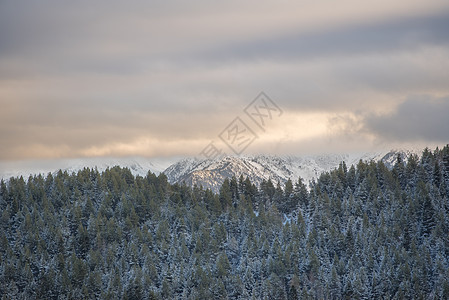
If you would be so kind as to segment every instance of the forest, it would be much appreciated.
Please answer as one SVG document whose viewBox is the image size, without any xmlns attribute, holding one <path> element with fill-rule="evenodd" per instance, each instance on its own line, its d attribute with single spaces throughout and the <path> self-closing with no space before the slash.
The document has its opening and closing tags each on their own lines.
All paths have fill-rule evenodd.
<svg viewBox="0 0 449 300">
<path fill-rule="evenodd" d="M 338 168 L 322 174 L 314 181 L 306 183 L 300 178 L 291 179 L 284 185 L 268 180 L 257 187 L 244 177 L 226 179 L 217 194 L 197 186 L 169 183 L 165 175 L 134 176 L 128 168 L 112 167 L 103 172 L 86 168 L 76 173 L 59 172 L 2 180 L 0 190 L 0 295 L 4 299 L 449 299 L 449 144 L 441 149 L 425 149 L 420 156 L 412 155 L 404 160 L 399 156 L 391 170 L 381 162 L 365 161 L 349 166 L 342 162 Z"/>
</svg>

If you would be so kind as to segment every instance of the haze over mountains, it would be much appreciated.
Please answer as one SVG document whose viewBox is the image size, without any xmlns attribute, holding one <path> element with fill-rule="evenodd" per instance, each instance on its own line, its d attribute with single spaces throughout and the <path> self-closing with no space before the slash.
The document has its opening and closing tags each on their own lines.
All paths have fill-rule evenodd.
<svg viewBox="0 0 449 300">
<path fill-rule="evenodd" d="M 174 183 L 180 183 L 184 182 L 188 185 L 192 185 L 203 186 L 203 188 L 209 188 L 217 193 L 225 178 L 229 178 L 233 176 L 240 177 L 240 176 L 247 177 L 258 187 L 264 180 L 271 180 L 275 185 L 278 181 L 282 187 L 289 178 L 295 183 L 300 176 L 306 184 L 310 181 L 319 177 L 321 173 L 337 168 L 341 162 L 345 162 L 349 166 L 356 164 L 360 161 L 381 160 L 389 167 L 391 167 L 399 154 L 405 159 L 412 153 L 419 153 L 419 151 L 392 150 L 386 153 L 384 152 L 357 154 L 329 154 L 306 156 L 284 156 L 266 155 L 244 156 L 228 156 L 218 159 L 207 159 L 189 158 L 178 161 L 166 169 L 164 173 L 168 178 L 169 182 Z"/>
<path fill-rule="evenodd" d="M 26 179 L 29 175 L 53 173 L 60 169 L 69 173 L 77 171 L 87 167 L 92 169 L 97 168 L 100 172 L 114 166 L 128 167 L 134 175 L 145 176 L 149 170 L 157 175 L 162 172 L 167 176 L 170 183 L 180 183 L 184 182 L 189 185 L 199 185 L 217 192 L 225 178 L 235 177 L 247 177 L 258 186 L 265 180 L 271 180 L 275 185 L 278 181 L 282 186 L 289 178 L 295 183 L 300 176 L 306 184 L 311 180 L 315 179 L 323 172 L 329 171 L 337 167 L 344 161 L 348 167 L 360 161 L 381 160 L 389 167 L 393 165 L 399 153 L 405 160 L 411 153 L 420 154 L 421 150 L 391 150 L 387 152 L 383 151 L 366 153 L 344 154 L 329 154 L 302 156 L 253 155 L 237 156 L 227 156 L 215 159 L 207 159 L 199 157 L 182 158 L 178 157 L 170 158 L 144 158 L 140 157 L 128 158 L 98 158 L 46 160 L 10 162 L 0 162 L 0 178 L 7 179 L 11 177 L 22 176 Z"/>
<path fill-rule="evenodd" d="M 158 174 L 163 171 L 169 166 L 177 160 L 177 158 L 167 158 L 169 159 L 160 158 L 150 159 L 139 157 L 114 158 L 108 157 L 97 157 L 95 158 L 58 159 L 46 160 L 35 160 L 9 161 L 0 161 L 0 178 L 7 179 L 11 177 L 22 176 L 26 179 L 31 174 L 46 174 L 49 172 L 53 173 L 60 169 L 70 173 L 75 172 L 84 168 L 97 168 L 100 172 L 109 167 L 118 166 L 129 168 L 134 175 L 138 175 L 145 176 L 149 170 L 154 173 Z"/>
</svg>

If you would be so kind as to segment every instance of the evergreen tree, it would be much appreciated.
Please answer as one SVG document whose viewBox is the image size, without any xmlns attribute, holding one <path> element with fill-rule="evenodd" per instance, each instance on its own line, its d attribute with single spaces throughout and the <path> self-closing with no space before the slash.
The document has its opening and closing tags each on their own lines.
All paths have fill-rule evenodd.
<svg viewBox="0 0 449 300">
<path fill-rule="evenodd" d="M 271 181 L 264 181 L 259 190 L 248 178 L 228 179 L 223 185 L 219 194 L 194 186 L 168 184 L 166 176 L 149 173 L 144 177 L 134 177 L 129 170 L 115 167 L 102 172 L 86 168 L 76 173 L 58 172 L 54 175 L 14 178 L 0 183 L 0 294 L 6 299 L 66 299 L 104 298 L 113 299 L 210 299 L 216 298 L 243 299 L 385 299 L 394 298 L 417 299 L 429 297 L 445 299 L 449 296 L 448 271 L 449 228 L 448 179 L 446 160 L 449 150 L 447 145 L 442 150 L 428 151 L 419 159 L 415 156 L 405 162 L 400 157 L 391 170 L 381 163 L 363 162 L 349 168 L 343 163 L 336 169 L 322 175 L 307 188 L 300 178 L 295 185 L 290 181 L 275 187 Z"/>
</svg>

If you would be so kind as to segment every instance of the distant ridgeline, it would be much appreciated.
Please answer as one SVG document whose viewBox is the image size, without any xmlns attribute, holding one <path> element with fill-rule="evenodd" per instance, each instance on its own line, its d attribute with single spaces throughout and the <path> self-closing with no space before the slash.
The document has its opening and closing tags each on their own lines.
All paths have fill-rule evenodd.
<svg viewBox="0 0 449 300">
<path fill-rule="evenodd" d="M 12 178 L 6 183 L 2 180 L 0 191 L 0 294 L 5 299 L 80 299 L 84 298 L 127 299 L 343 299 L 365 299 L 402 298 L 449 299 L 449 145 L 432 152 L 426 149 L 420 158 L 413 154 L 404 162 L 399 155 L 392 169 L 387 168 L 382 161 L 362 162 L 353 167 L 341 163 L 337 169 L 324 173 L 307 189 L 302 180 L 286 182 L 283 186 L 265 180 L 258 188 L 245 177 L 226 179 L 217 194 L 199 187 L 182 184 L 169 184 L 165 175 L 134 176 L 128 168 L 113 167 L 103 172 L 87 169 L 71 174 L 61 171 L 53 175 L 30 177 L 26 183 L 22 178 Z"/>
</svg>

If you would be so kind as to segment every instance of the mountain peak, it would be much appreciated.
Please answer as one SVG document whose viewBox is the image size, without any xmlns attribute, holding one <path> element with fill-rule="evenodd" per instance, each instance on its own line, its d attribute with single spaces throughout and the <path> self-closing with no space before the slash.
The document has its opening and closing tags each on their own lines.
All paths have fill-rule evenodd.
<svg viewBox="0 0 449 300">
<path fill-rule="evenodd" d="M 405 160 L 412 154 L 418 154 L 421 152 L 414 150 L 398 149 L 387 152 L 377 152 L 353 154 L 326 154 L 302 156 L 285 155 L 281 156 L 264 154 L 260 155 L 226 156 L 213 159 L 208 159 L 197 157 L 157 159 L 133 158 L 97 158 L 42 161 L 33 161 L 14 163 L 0 163 L 1 177 L 5 179 L 22 175 L 26 177 L 31 174 L 54 172 L 61 169 L 70 173 L 87 167 L 96 168 L 101 172 L 108 167 L 119 166 L 129 168 L 134 175 L 145 176 L 149 170 L 155 174 L 164 173 L 170 183 L 180 183 L 184 182 L 189 185 L 203 186 L 203 188 L 208 188 L 217 193 L 224 180 L 233 176 L 249 178 L 252 182 L 258 186 L 264 181 L 270 180 L 274 183 L 279 182 L 282 186 L 290 178 L 294 183 L 301 177 L 307 183 L 324 173 L 338 167 L 343 160 L 348 166 L 356 164 L 361 160 L 366 161 L 373 160 L 377 161 L 381 160 L 390 168 L 395 164 L 398 153 Z"/>
</svg>

